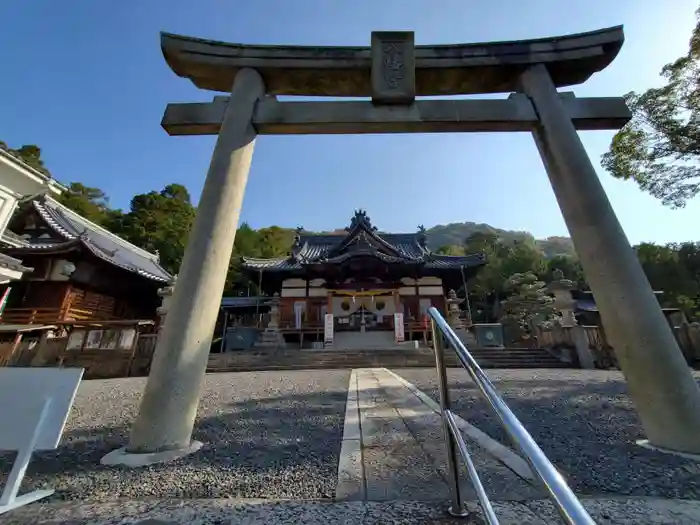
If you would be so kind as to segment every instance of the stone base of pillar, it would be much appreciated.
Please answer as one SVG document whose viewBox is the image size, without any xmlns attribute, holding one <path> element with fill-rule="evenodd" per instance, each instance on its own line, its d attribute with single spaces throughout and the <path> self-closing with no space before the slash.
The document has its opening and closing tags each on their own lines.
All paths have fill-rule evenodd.
<svg viewBox="0 0 700 525">
<path fill-rule="evenodd" d="M 188 447 L 183 448 L 152 453 L 132 453 L 127 451 L 126 447 L 119 448 L 109 453 L 102 458 L 100 462 L 102 465 L 113 466 L 122 466 L 134 468 L 173 461 L 181 458 L 198 451 L 203 445 L 201 442 L 193 440 Z"/>
<path fill-rule="evenodd" d="M 286 349 L 286 342 L 282 333 L 275 329 L 270 329 L 268 328 L 262 332 L 260 340 L 255 343 L 254 348 L 275 349 Z"/>
</svg>

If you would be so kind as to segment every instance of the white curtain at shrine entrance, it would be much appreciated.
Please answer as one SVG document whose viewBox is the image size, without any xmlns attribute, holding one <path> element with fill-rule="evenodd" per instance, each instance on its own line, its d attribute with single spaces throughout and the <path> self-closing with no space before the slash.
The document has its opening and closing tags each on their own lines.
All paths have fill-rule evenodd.
<svg viewBox="0 0 700 525">
<path fill-rule="evenodd" d="M 295 323 L 295 329 L 301 329 L 302 325 L 303 315 L 305 311 L 306 305 L 305 301 L 297 301 L 294 303 Z"/>
</svg>

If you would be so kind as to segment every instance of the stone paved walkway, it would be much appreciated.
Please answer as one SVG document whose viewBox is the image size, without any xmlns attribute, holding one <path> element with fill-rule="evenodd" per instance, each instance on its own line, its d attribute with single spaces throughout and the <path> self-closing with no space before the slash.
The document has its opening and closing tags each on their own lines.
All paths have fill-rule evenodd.
<svg viewBox="0 0 700 525">
<path fill-rule="evenodd" d="M 351 464 L 355 471 L 353 476 L 346 471 L 339 478 L 337 497 L 348 496 L 344 499 L 365 499 L 371 501 L 404 500 L 431 501 L 449 501 L 445 446 L 440 416 L 393 374 L 385 369 L 359 369 L 352 372 L 351 383 L 356 379 L 357 391 L 356 397 L 359 419 L 355 419 L 359 428 L 351 428 L 350 418 L 346 417 L 345 433 L 361 436 L 360 442 L 362 461 L 361 467 L 355 460 Z M 495 499 L 521 500 L 543 497 L 544 493 L 526 480 L 520 477 L 483 449 L 479 443 L 468 439 L 468 446 L 483 483 Z M 465 479 L 462 488 L 465 499 L 475 499 L 476 495 L 470 483 Z M 355 411 L 352 391 L 348 398 L 348 411 Z M 364 478 L 364 494 L 356 482 Z M 348 483 L 354 483 L 355 491 L 346 488 Z M 344 453 L 341 447 L 341 470 Z"/>
</svg>

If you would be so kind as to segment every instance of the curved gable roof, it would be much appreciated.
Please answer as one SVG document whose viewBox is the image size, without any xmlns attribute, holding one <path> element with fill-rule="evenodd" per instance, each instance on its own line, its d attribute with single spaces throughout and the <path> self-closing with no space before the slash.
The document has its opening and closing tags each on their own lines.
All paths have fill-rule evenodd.
<svg viewBox="0 0 700 525">
<path fill-rule="evenodd" d="M 363 210 L 357 210 L 346 233 L 332 234 L 316 234 L 297 232 L 291 256 L 268 259 L 252 258 L 243 257 L 243 264 L 245 268 L 258 271 L 284 271 L 301 269 L 306 266 L 323 263 L 339 264 L 355 256 L 373 256 L 389 264 L 421 264 L 429 268 L 442 269 L 477 266 L 485 264 L 485 256 L 481 254 L 465 256 L 451 256 L 434 254 L 426 246 L 422 227 L 417 233 L 379 233 Z"/>
<path fill-rule="evenodd" d="M 32 206 L 47 225 L 66 241 L 79 242 L 93 254 L 109 263 L 152 280 L 162 282 L 170 282 L 174 278 L 158 263 L 158 256 L 140 248 L 86 219 L 50 197 L 45 196 L 32 200 Z M 56 243 L 44 243 L 27 241 L 23 239 L 25 241 L 14 248 L 18 253 L 24 250 L 50 249 L 66 242 Z"/>
</svg>

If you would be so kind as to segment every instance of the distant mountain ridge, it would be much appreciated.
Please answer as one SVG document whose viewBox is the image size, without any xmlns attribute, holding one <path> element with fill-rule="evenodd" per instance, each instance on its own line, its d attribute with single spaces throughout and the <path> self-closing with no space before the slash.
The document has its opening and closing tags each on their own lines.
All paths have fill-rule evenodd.
<svg viewBox="0 0 700 525">
<path fill-rule="evenodd" d="M 569 237 L 554 236 L 543 239 L 535 239 L 531 233 L 524 231 L 499 229 L 484 223 L 464 222 L 462 223 L 452 223 L 444 225 L 437 225 L 426 230 L 429 248 L 434 250 L 447 245 L 463 245 L 465 240 L 474 233 L 492 233 L 497 235 L 507 242 L 531 240 L 539 247 L 548 259 L 557 255 L 575 255 L 574 245 Z"/>
<path fill-rule="evenodd" d="M 452 223 L 444 225 L 437 225 L 426 229 L 428 247 L 433 251 L 444 246 L 462 246 L 467 238 L 474 233 L 490 233 L 498 235 L 505 243 L 530 240 L 543 252 L 546 258 L 551 258 L 558 255 L 575 255 L 574 247 L 570 238 L 561 236 L 554 236 L 543 239 L 535 239 L 531 233 L 524 231 L 500 229 L 484 223 L 465 222 L 461 223 Z M 345 233 L 345 229 L 335 229 L 324 233 L 340 234 Z"/>
</svg>

